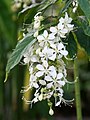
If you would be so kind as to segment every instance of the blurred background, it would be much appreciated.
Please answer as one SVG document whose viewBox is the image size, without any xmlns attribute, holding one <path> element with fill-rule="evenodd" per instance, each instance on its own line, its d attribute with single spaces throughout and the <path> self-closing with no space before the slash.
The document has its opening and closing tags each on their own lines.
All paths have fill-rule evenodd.
<svg viewBox="0 0 90 120">
<path fill-rule="evenodd" d="M 10 0 L 0 0 L 0 120 L 76 120 L 76 113 L 75 100 L 73 103 L 72 107 L 63 105 L 59 108 L 59 107 L 54 108 L 55 113 L 54 116 L 49 116 L 48 113 L 49 107 L 48 109 L 47 102 L 45 101 L 43 101 L 34 105 L 33 106 L 31 110 L 30 105 L 26 104 L 25 103 L 22 99 L 22 95 L 20 92 L 22 88 L 22 86 L 24 86 L 28 84 L 29 77 L 28 72 L 26 68 L 26 66 L 23 66 L 20 64 L 13 69 L 10 74 L 7 82 L 5 83 L 4 84 L 5 74 L 5 70 L 7 62 L 7 61 L 16 45 L 20 27 L 21 24 L 17 21 L 17 14 L 21 9 L 21 5 L 18 3 L 17 5 L 13 5 L 13 7 L 11 7 L 12 5 L 11 6 L 12 1 Z M 79 51 L 78 55 L 80 59 L 79 62 L 79 67 L 80 87 L 81 97 L 82 111 L 84 120 L 90 120 L 90 63 L 85 54 L 81 51 Z M 68 85 L 64 88 L 65 90 L 65 98 L 70 99 L 74 98 L 75 96 L 74 84 L 70 84 L 72 85 Z M 67 62 L 68 80 L 73 81 L 74 81 L 73 72 L 73 62 Z M 29 101 L 32 95 L 32 91 L 30 91 L 24 94 L 24 95 Z M 29 4 L 36 2 L 33 0 L 26 3 Z M 25 6 L 26 4 L 24 4 L 24 8 Z"/>
</svg>

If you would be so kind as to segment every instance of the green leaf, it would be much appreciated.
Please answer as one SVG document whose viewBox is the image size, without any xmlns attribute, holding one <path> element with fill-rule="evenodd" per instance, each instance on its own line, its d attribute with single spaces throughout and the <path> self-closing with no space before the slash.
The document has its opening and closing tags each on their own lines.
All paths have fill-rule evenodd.
<svg viewBox="0 0 90 120">
<path fill-rule="evenodd" d="M 88 55 L 90 56 L 90 37 L 86 35 L 85 34 L 83 30 L 82 29 L 78 29 L 76 33 L 77 38 L 78 42 L 82 48 L 84 48 Z"/>
<path fill-rule="evenodd" d="M 20 41 L 18 43 L 15 49 L 11 55 L 11 56 L 8 61 L 6 68 L 6 75 L 10 72 L 10 70 L 16 66 L 20 61 L 23 55 L 28 48 L 29 47 L 31 47 L 33 43 L 34 44 L 36 41 L 37 40 L 32 37 L 34 36 L 29 35 L 27 36 Z M 6 77 L 7 77 L 8 76 L 6 76 Z"/>
<path fill-rule="evenodd" d="M 41 4 L 39 3 L 35 3 L 37 4 L 34 4 L 30 6 L 26 7 L 26 8 L 19 12 L 18 17 L 18 22 L 21 23 L 26 22 L 26 21 L 29 17 L 29 25 L 31 23 L 33 18 L 37 11 L 37 7 Z"/>
<path fill-rule="evenodd" d="M 72 2 L 72 0 L 69 0 L 61 10 L 60 13 L 61 14 L 67 11 L 68 8 Z"/>
<path fill-rule="evenodd" d="M 44 0 L 44 2 L 42 2 L 42 4 L 38 7 L 38 11 L 42 11 L 46 9 L 50 6 L 57 2 L 59 0 Z"/>
<path fill-rule="evenodd" d="M 77 44 L 72 33 L 70 33 L 68 38 L 68 42 L 67 49 L 69 53 L 69 55 L 71 58 L 76 55 L 74 54 L 77 54 Z"/>
<path fill-rule="evenodd" d="M 80 6 L 85 15 L 89 21 L 90 23 L 90 0 L 78 0 Z"/>
<path fill-rule="evenodd" d="M 89 36 L 90 36 L 90 26 L 87 20 L 88 19 L 83 18 L 81 20 L 80 18 L 81 24 L 82 29 L 83 28 L 85 34 Z"/>
</svg>

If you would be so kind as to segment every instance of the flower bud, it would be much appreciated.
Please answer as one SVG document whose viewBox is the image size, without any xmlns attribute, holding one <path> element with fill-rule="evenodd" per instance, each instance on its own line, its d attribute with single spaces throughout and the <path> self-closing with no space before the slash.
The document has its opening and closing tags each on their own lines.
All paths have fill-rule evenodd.
<svg viewBox="0 0 90 120">
<path fill-rule="evenodd" d="M 54 113 L 53 109 L 51 108 L 50 107 L 49 114 L 51 115 L 55 114 Z"/>
<path fill-rule="evenodd" d="M 41 102 L 43 98 L 43 94 L 40 94 L 39 99 Z"/>
<path fill-rule="evenodd" d="M 38 35 L 38 30 L 34 33 L 34 37 L 37 37 Z"/>
</svg>

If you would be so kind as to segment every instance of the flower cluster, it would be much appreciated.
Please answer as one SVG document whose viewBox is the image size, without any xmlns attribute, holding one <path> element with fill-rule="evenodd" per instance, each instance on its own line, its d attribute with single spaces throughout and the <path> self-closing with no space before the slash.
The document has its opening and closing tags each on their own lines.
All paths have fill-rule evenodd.
<svg viewBox="0 0 90 120">
<path fill-rule="evenodd" d="M 52 109 L 52 105 L 51 98 L 54 97 L 55 99 L 55 106 L 60 106 L 62 102 L 67 104 L 73 100 L 65 100 L 63 97 L 64 92 L 63 87 L 64 87 L 66 83 L 68 83 L 67 78 L 66 80 L 67 74 L 66 67 L 65 63 L 63 59 L 64 57 L 65 59 L 68 54 L 68 52 L 65 45 L 62 41 L 62 39 L 66 38 L 67 34 L 69 34 L 69 32 L 73 30 L 74 25 L 70 23 L 72 22 L 72 18 L 69 17 L 67 13 L 65 13 L 65 17 L 63 18 L 62 16 L 59 20 L 59 23 L 55 26 L 50 27 L 48 30 L 44 30 L 42 34 L 38 35 L 39 33 L 39 28 L 43 17 L 41 16 L 37 16 L 41 13 L 37 13 L 34 18 L 34 29 L 36 29 L 36 33 L 38 30 L 38 33 L 36 36 L 34 32 L 34 37 L 36 37 L 37 41 L 33 46 L 28 49 L 24 55 L 24 63 L 29 65 L 30 76 L 30 80 L 29 84 L 26 89 L 21 92 L 25 92 L 30 89 L 35 89 L 34 97 L 31 101 L 27 101 L 23 96 L 23 99 L 27 102 L 31 104 L 39 101 L 46 100 L 48 101 L 49 108 L 50 106 L 49 114 L 53 116 L 54 112 Z"/>
</svg>

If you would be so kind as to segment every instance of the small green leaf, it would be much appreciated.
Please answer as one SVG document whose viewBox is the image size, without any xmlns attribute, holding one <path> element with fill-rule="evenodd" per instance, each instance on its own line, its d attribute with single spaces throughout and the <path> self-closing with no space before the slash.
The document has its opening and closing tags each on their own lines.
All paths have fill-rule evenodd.
<svg viewBox="0 0 90 120">
<path fill-rule="evenodd" d="M 28 47 L 32 46 L 32 43 L 33 45 L 36 41 L 35 37 L 34 39 L 32 35 L 29 35 L 27 36 L 20 41 L 18 43 L 15 49 L 11 55 L 11 56 L 8 61 L 6 68 L 6 75 L 10 72 L 10 70 L 16 66 L 20 61 L 23 55 L 28 48 Z M 6 77 L 7 77 L 8 76 L 6 76 Z"/>
<path fill-rule="evenodd" d="M 90 36 L 90 26 L 87 20 L 88 19 L 83 18 L 85 19 L 81 19 L 81 25 L 83 29 L 85 34 L 89 36 Z"/>
<path fill-rule="evenodd" d="M 70 33 L 68 38 L 68 42 L 67 49 L 71 58 L 72 57 L 76 54 L 77 54 L 77 44 L 72 33 Z"/>
<path fill-rule="evenodd" d="M 78 31 L 76 31 L 76 34 L 78 42 L 82 48 L 84 48 L 88 55 L 90 56 L 90 37 L 86 35 L 85 34 L 83 30 L 82 29 L 78 29 Z"/>
<path fill-rule="evenodd" d="M 89 21 L 90 23 L 90 0 L 78 0 L 80 6 L 85 15 Z"/>
</svg>

